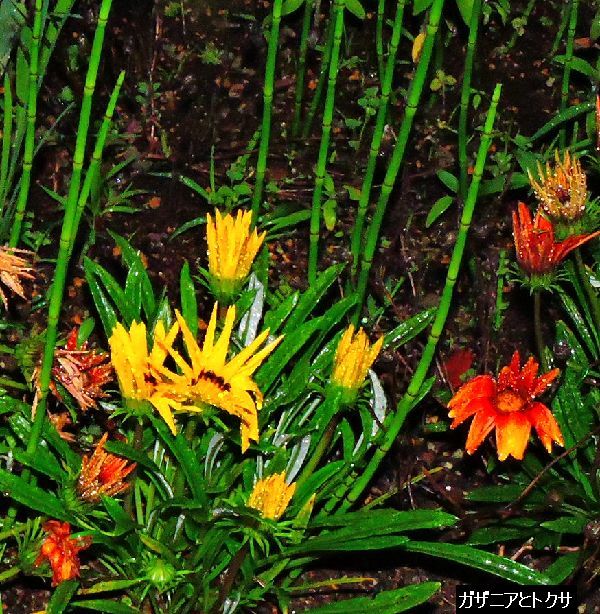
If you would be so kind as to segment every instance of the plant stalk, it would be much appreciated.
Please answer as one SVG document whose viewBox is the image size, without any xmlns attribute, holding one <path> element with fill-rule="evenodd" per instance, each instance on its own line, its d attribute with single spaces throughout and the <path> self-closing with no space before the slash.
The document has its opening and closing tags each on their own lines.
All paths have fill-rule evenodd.
<svg viewBox="0 0 600 614">
<path fill-rule="evenodd" d="M 282 0 L 274 0 L 271 28 L 269 36 L 263 95 L 263 112 L 261 134 L 256 171 L 256 178 L 252 202 L 252 216 L 255 224 L 260 213 L 269 147 L 275 71 L 279 39 L 279 32 L 281 17 Z"/>
<path fill-rule="evenodd" d="M 331 129 L 334 109 L 336 83 L 338 70 L 339 57 L 344 21 L 344 0 L 335 0 L 334 11 L 335 22 L 331 58 L 329 65 L 328 82 L 322 126 L 322 133 L 316 169 L 315 186 L 313 194 L 310 224 L 310 236 L 308 270 L 309 283 L 314 284 L 317 276 L 318 244 L 320 231 L 321 209 L 321 199 L 326 171 Z"/>
<path fill-rule="evenodd" d="M 536 349 L 540 363 L 545 371 L 549 370 L 548 369 L 544 348 L 544 344 L 542 332 L 541 319 L 541 290 L 534 290 L 533 297 L 534 295 L 534 332 Z"/>
<path fill-rule="evenodd" d="M 568 104 L 571 66 L 573 55 L 575 33 L 577 24 L 579 0 L 571 0 L 570 4 L 569 21 L 567 36 L 563 74 L 561 92 L 560 112 L 566 111 Z M 559 137 L 560 150 L 566 148 L 566 126 L 560 128 Z"/>
<path fill-rule="evenodd" d="M 301 34 L 300 47 L 295 88 L 295 100 L 294 117 L 292 125 L 292 135 L 295 139 L 299 135 L 302 116 L 302 104 L 305 84 L 306 66 L 306 60 L 311 21 L 314 7 L 314 0 L 305 0 L 304 5 L 303 23 Z"/>
<path fill-rule="evenodd" d="M 404 158 L 405 151 L 426 78 L 444 3 L 444 0 L 434 0 L 430 12 L 426 37 L 418 65 L 408 93 L 405 114 L 394 149 L 383 183 L 373 219 L 368 229 L 358 282 L 357 293 L 357 306 L 353 323 L 357 325 L 365 297 L 368 279 L 379 237 L 380 230 L 391 193 Z"/>
<path fill-rule="evenodd" d="M 406 392 L 400 401 L 394 413 L 386 423 L 381 443 L 374 453 L 365 470 L 360 476 L 339 507 L 343 510 L 347 510 L 356 502 L 370 481 L 381 462 L 394 444 L 408 414 L 417 400 L 424 384 L 448 315 L 464 252 L 469 229 L 477 200 L 478 192 L 492 138 L 492 133 L 502 86 L 498 84 L 495 88 L 486 119 L 483 133 L 477 155 L 472 180 L 462 214 L 457 238 L 448 269 L 446 281 L 434 321 L 432 325 L 426 346 Z"/>
</svg>

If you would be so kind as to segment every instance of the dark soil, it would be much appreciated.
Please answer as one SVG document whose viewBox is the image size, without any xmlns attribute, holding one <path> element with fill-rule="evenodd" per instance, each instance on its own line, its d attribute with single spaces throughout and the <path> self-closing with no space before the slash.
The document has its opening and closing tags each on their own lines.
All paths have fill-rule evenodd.
<svg viewBox="0 0 600 614">
<path fill-rule="evenodd" d="M 203 199 L 176 181 L 150 175 L 156 172 L 181 173 L 208 187 L 212 151 L 217 186 L 227 183 L 226 169 L 245 149 L 260 124 L 266 47 L 260 23 L 269 13 L 269 3 L 242 0 L 115 2 L 107 33 L 98 100 L 104 101 L 122 68 L 128 72 L 116 114 L 118 132 L 104 157 L 109 166 L 135 155 L 136 159 L 119 178 L 121 189 L 129 183 L 148 192 L 132 200 L 142 211 L 136 214 L 107 214 L 95 219 L 96 242 L 87 254 L 118 273 L 121 265 L 108 229 L 126 236 L 145 255 L 150 273 L 176 298 L 180 268 L 187 259 L 195 271 L 206 250 L 202 230 L 196 227 L 171 239 L 177 228 L 209 210 Z M 456 169 L 456 135 L 447 127 L 455 124 L 467 31 L 455 15 L 449 17 L 456 30 L 444 35 L 438 64 L 459 83 L 440 95 L 423 97 L 430 100 L 419 112 L 402 174 L 392 196 L 369 290 L 381 302 L 398 279 L 406 280 L 378 325 L 382 329 L 437 303 L 456 234 L 459 211 L 455 205 L 427 230 L 424 222 L 434 201 L 445 193 L 436 171 Z M 509 303 L 501 329 L 494 332 L 497 269 L 501 250 L 512 251 L 510 212 L 527 193 L 514 191 L 483 201 L 474 219 L 463 269 L 437 361 L 437 397 L 447 399 L 448 387 L 443 364 L 455 349 L 473 350 L 475 372 L 493 371 L 517 349 L 526 354 L 533 352 L 530 297 L 508 284 L 504 290 Z M 560 67 L 548 59 L 560 18 L 560 2 L 538 2 L 524 33 L 509 51 L 500 50 L 515 31 L 495 17 L 483 28 L 472 85 L 488 97 L 496 81 L 504 84 L 495 150 L 502 153 L 502 133 L 530 135 L 557 111 L 560 94 Z M 400 441 L 380 472 L 369 498 L 396 489 L 389 502 L 400 509 L 440 506 L 463 518 L 466 514 L 465 494 L 477 486 L 490 483 L 483 454 L 470 459 L 463 456 L 465 429 L 432 436 L 422 427 L 448 419 L 443 403 L 431 399 L 412 415 Z M 321 265 L 349 260 L 348 240 L 355 210 L 342 184 L 359 186 L 369 138 L 368 130 L 358 155 L 348 144 L 352 137 L 342 119 L 361 115 L 357 101 L 365 87 L 376 84 L 373 13 L 362 23 L 352 19 L 347 28 L 346 56 L 357 56 L 358 62 L 339 71 L 339 110 L 334 119 L 335 160 L 330 169 L 339 192 L 338 223 L 323 241 Z M 269 194 L 271 208 L 291 204 L 309 207 L 319 127 L 306 142 L 289 140 L 301 15 L 284 20 L 277 76 L 268 178 L 278 183 L 280 190 Z M 454 612 L 454 587 L 459 583 L 487 580 L 472 571 L 407 554 L 389 553 L 384 557 L 335 560 L 307 574 L 310 580 L 356 575 L 374 578 L 359 588 L 316 593 L 297 599 L 294 611 L 367 591 L 395 588 L 424 580 L 441 580 L 444 589 L 421 612 Z M 96 3 L 83 3 L 81 21 L 72 20 L 59 45 L 47 81 L 40 117 L 56 117 L 65 106 L 57 95 L 67 85 L 79 96 L 84 72 L 80 67 L 69 71 L 69 46 L 74 46 L 82 66 L 89 50 Z M 306 223 L 271 244 L 273 284 L 305 287 L 308 232 Z M 77 116 L 71 114 L 59 128 L 59 135 L 38 160 L 43 174 L 39 183 L 63 193 Z M 418 342 L 397 353 L 384 354 L 376 365 L 392 402 L 402 395 L 422 347 Z M 63 321 L 65 331 L 92 311 L 80 265 L 72 269 Z M 17 586 L 4 594 L 5 611 L 15 614 L 41 609 L 47 594 Z M 44 230 L 61 215 L 38 186 L 35 225 Z M 552 562 L 549 553 L 525 551 L 517 560 L 540 569 Z M 584 4 L 577 33 L 586 36 L 592 15 Z M 318 54 L 312 50 L 309 59 L 309 81 L 318 74 Z M 397 86 L 405 86 L 413 65 L 408 61 L 399 72 Z M 600 610 L 598 594 L 586 596 L 587 612 Z M 400 100 L 392 107 L 392 129 L 404 113 Z M 471 128 L 481 125 L 487 97 L 472 118 Z M 411 43 L 404 39 L 398 57 L 410 58 Z M 54 253 L 57 229 L 53 227 L 47 253 Z M 420 19 L 408 17 L 407 29 L 415 33 Z M 521 1 L 510 3 L 518 15 L 527 3 Z M 323 38 L 325 15 L 313 37 Z M 379 182 L 387 160 L 382 156 Z M 173 8 L 182 5 L 186 18 Z M 572 102 L 579 95 L 575 81 Z M 216 63 L 207 63 L 212 50 Z M 424 478 L 411 485 L 416 475 Z"/>
</svg>

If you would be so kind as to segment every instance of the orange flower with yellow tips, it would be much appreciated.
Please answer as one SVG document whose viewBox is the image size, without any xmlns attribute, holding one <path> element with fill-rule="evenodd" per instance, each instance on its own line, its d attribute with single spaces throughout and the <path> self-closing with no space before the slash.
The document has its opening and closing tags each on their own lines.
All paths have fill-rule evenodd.
<svg viewBox="0 0 600 614">
<path fill-rule="evenodd" d="M 77 493 L 83 499 L 90 502 L 98 502 L 102 496 L 114 496 L 123 492 L 129 487 L 129 483 L 125 482 L 125 478 L 135 469 L 137 463 L 130 463 L 121 457 L 108 453 L 103 449 L 109 435 L 105 433 L 97 444 L 91 457 L 83 455 L 81 472 L 77 484 Z"/>
<path fill-rule="evenodd" d="M 176 312 L 177 321 L 180 328 L 190 363 L 186 361 L 179 352 L 169 346 L 169 352 L 179 369 L 180 373 L 162 371 L 170 381 L 170 389 L 189 403 L 197 405 L 211 405 L 223 410 L 241 420 L 241 447 L 244 452 L 249 446 L 250 440 L 258 442 L 258 419 L 257 412 L 262 406 L 263 396 L 252 376 L 256 370 L 281 341 L 281 337 L 259 350 L 267 339 L 269 331 L 265 331 L 259 335 L 247 346 L 229 360 L 227 359 L 235 317 L 235 307 L 231 306 L 227 310 L 222 331 L 215 341 L 216 333 L 218 305 L 215 304 L 207 329 L 202 347 L 200 347 L 180 313 Z M 194 411 L 202 411 L 196 407 Z"/>
<path fill-rule="evenodd" d="M 380 337 L 372 346 L 365 332 L 361 328 L 354 334 L 354 325 L 350 325 L 343 334 L 337 346 L 331 378 L 332 385 L 342 390 L 345 402 L 350 403 L 354 401 L 358 391 L 363 384 L 371 366 L 381 350 L 384 338 Z"/>
<path fill-rule="evenodd" d="M 543 210 L 552 220 L 569 224 L 581 218 L 585 212 L 587 197 L 587 189 L 586 176 L 578 159 L 565 151 L 562 161 L 558 149 L 555 153 L 555 162 L 554 167 L 547 161 L 545 170 L 538 161 L 538 172 L 540 180 L 536 182 L 530 170 L 528 173 L 530 183 Z"/>
<path fill-rule="evenodd" d="M 209 282 L 211 289 L 218 301 L 228 304 L 233 300 L 248 276 L 256 255 L 264 240 L 266 233 L 259 234 L 256 230 L 251 230 L 252 215 L 250 211 L 243 212 L 239 209 L 235 217 L 230 214 L 222 215 L 220 211 L 216 210 L 214 220 L 208 213 L 206 230 L 207 234 Z"/>
<path fill-rule="evenodd" d="M 520 266 L 529 276 L 533 286 L 546 286 L 544 277 L 552 274 L 561 262 L 576 248 L 599 235 L 600 231 L 590 234 L 569 236 L 563 241 L 559 242 L 555 241 L 555 232 L 553 224 L 538 211 L 533 220 L 528 207 L 521 201 L 518 206 L 518 212 L 513 212 L 513 229 L 517 260 Z"/>
<path fill-rule="evenodd" d="M 256 510 L 265 518 L 277 520 L 281 517 L 287 508 L 292 498 L 296 488 L 296 483 L 286 484 L 286 480 L 285 472 L 274 474 L 257 481 L 246 505 Z"/>
<path fill-rule="evenodd" d="M 489 434 L 495 429 L 498 458 L 502 461 L 511 456 L 518 460 L 522 460 L 533 427 L 547 451 L 551 452 L 553 441 L 564 447 L 564 440 L 557 422 L 547 406 L 535 399 L 544 392 L 560 373 L 559 369 L 554 369 L 541 376 L 537 376 L 539 364 L 532 356 L 521 369 L 519 352 L 515 351 L 510 364 L 502 369 L 497 379 L 489 375 L 477 376 L 462 386 L 448 404 L 450 418 L 454 418 L 450 428 L 455 428 L 468 419 L 473 417 L 466 443 L 466 451 L 472 455 Z"/>
</svg>

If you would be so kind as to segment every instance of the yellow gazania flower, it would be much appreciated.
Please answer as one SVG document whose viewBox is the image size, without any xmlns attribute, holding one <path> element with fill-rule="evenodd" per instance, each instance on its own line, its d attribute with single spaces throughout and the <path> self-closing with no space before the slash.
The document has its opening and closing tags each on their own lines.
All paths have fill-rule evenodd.
<svg viewBox="0 0 600 614">
<path fill-rule="evenodd" d="M 540 182 L 535 181 L 530 171 L 528 171 L 530 183 L 541 206 L 546 214 L 555 222 L 561 222 L 569 224 L 576 221 L 582 217 L 585 211 L 587 198 L 587 191 L 586 176 L 578 159 L 570 156 L 569 152 L 565 151 L 562 162 L 558 150 L 555 154 L 555 162 L 554 169 L 548 161 L 545 170 L 538 161 L 538 173 L 540 177 Z"/>
<path fill-rule="evenodd" d="M 256 230 L 250 231 L 252 216 L 250 211 L 244 212 L 238 211 L 235 219 L 232 214 L 221 215 L 220 211 L 216 210 L 214 222 L 211 216 L 207 214 L 207 236 L 209 267 L 209 277 L 211 288 L 218 300 L 228 302 L 236 295 L 249 273 L 256 255 L 264 240 L 266 233 L 259 234 Z"/>
<path fill-rule="evenodd" d="M 179 324 L 174 324 L 167 334 L 163 322 L 158 322 L 155 328 L 151 352 L 148 351 L 146 325 L 142 322 L 138 323 L 134 321 L 128 332 L 119 322 L 115 327 L 109 340 L 111 352 L 111 361 L 115 370 L 123 397 L 130 401 L 149 401 L 165 421 L 174 434 L 176 430 L 172 411 L 201 411 L 194 407 L 181 404 L 183 399 L 174 388 L 163 376 L 165 372 L 164 362 L 179 331 Z"/>
<path fill-rule="evenodd" d="M 296 483 L 292 483 L 288 485 L 285 482 L 285 472 L 274 474 L 257 481 L 247 502 L 247 506 L 259 511 L 263 517 L 275 520 L 279 519 L 283 514 L 287 508 L 292 498 L 296 488 Z"/>
<path fill-rule="evenodd" d="M 331 383 L 335 386 L 345 391 L 345 402 L 350 403 L 355 400 L 357 391 L 362 385 L 372 364 L 376 358 L 383 344 L 383 337 L 380 337 L 372 346 L 362 327 L 354 335 L 354 325 L 349 325 L 339 342 L 335 355 Z"/>
<path fill-rule="evenodd" d="M 257 412 L 262 406 L 263 395 L 252 377 L 255 371 L 280 342 L 281 337 L 269 344 L 261 350 L 257 351 L 267 338 L 270 331 L 265 331 L 239 353 L 227 362 L 227 357 L 231 335 L 235 319 L 235 307 L 229 307 L 226 314 L 223 330 L 215 343 L 218 304 L 215 304 L 201 349 L 180 313 L 176 311 L 176 316 L 190 361 L 189 365 L 178 352 L 169 346 L 169 351 L 182 374 L 168 372 L 167 377 L 172 381 L 172 388 L 183 398 L 192 403 L 213 405 L 241 419 L 241 446 L 243 452 L 248 448 L 250 440 L 258 441 L 258 421 Z"/>
</svg>

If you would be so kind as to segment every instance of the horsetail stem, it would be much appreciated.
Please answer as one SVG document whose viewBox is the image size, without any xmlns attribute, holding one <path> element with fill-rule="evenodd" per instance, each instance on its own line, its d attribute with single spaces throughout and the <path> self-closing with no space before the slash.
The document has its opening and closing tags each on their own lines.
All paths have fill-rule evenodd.
<svg viewBox="0 0 600 614">
<path fill-rule="evenodd" d="M 579 0 L 571 0 L 570 5 L 569 24 L 567 36 L 563 74 L 561 90 L 560 113 L 564 112 L 568 105 L 571 65 L 573 57 L 574 41 L 575 33 L 577 24 Z M 566 128 L 564 125 L 559 132 L 559 141 L 560 149 L 566 148 Z"/>
<path fill-rule="evenodd" d="M 452 254 L 442 295 L 426 346 L 406 392 L 400 401 L 386 428 L 381 444 L 376 449 L 364 472 L 360 476 L 342 503 L 339 509 L 346 510 L 353 505 L 364 490 L 377 469 L 380 463 L 390 450 L 398 435 L 407 415 L 412 408 L 426 379 L 428 371 L 435 354 L 437 344 L 443 331 L 452 300 L 453 292 L 458 276 L 468 233 L 477 200 L 478 192 L 492 138 L 492 133 L 502 86 L 498 83 L 494 90 L 477 155 L 472 179 L 462 213 L 457 239 Z"/>
<path fill-rule="evenodd" d="M 282 0 L 274 0 L 271 28 L 269 37 L 263 96 L 263 112 L 261 134 L 256 171 L 256 179 L 252 202 L 252 212 L 253 222 L 256 223 L 260 211 L 262 198 L 269 146 L 271 123 L 271 117 L 274 87 L 274 79 L 279 38 L 279 29 L 281 17 Z"/>
<path fill-rule="evenodd" d="M 310 104 L 308 113 L 303 125 L 302 138 L 307 140 L 321 99 L 326 77 L 328 73 L 333 45 L 335 16 L 334 13 L 336 4 L 332 3 L 332 11 L 326 33 L 326 41 L 321 60 L 319 76 L 313 97 Z"/>
<path fill-rule="evenodd" d="M 339 57 L 344 21 L 344 0 L 335 0 L 334 11 L 335 21 L 331 59 L 329 66 L 328 83 L 322 125 L 322 133 L 316 169 L 315 186 L 313 194 L 310 224 L 310 238 L 308 268 L 308 275 L 309 283 L 313 284 L 316 280 L 317 272 L 318 244 L 320 229 L 321 199 L 326 169 L 335 98 L 335 92 L 338 69 Z"/>
<path fill-rule="evenodd" d="M 27 446 L 27 453 L 31 454 L 35 452 L 41 436 L 45 415 L 46 402 L 53 363 L 59 317 L 62 303 L 71 243 L 77 234 L 76 215 L 80 184 L 90 120 L 92 99 L 101 58 L 105 31 L 112 0 L 102 0 L 87 72 L 76 140 L 72 174 L 67 197 L 60 238 L 59 249 L 54 277 L 51 289 L 44 351 L 40 375 L 39 401 Z"/>
<path fill-rule="evenodd" d="M 291 132 L 293 137 L 297 137 L 300 131 L 300 125 L 302 117 L 302 103 L 305 83 L 306 65 L 306 60 L 311 20 L 314 8 L 314 0 L 305 0 L 303 20 L 300 44 L 300 53 L 298 61 L 295 89 L 295 102 L 294 115 Z"/>
<path fill-rule="evenodd" d="M 383 37 L 383 28 L 385 13 L 385 0 L 378 0 L 376 27 L 376 48 L 379 78 L 383 83 L 384 77 L 384 60 Z"/>
<path fill-rule="evenodd" d="M 23 221 L 28 200 L 31 178 L 31 171 L 33 162 L 35 139 L 35 129 L 37 110 L 38 80 L 38 64 L 40 44 L 42 29 L 42 0 L 35 0 L 34 20 L 32 31 L 27 98 L 26 125 L 26 130 L 20 187 L 10 234 L 9 246 L 16 247 L 19 241 Z"/>
<path fill-rule="evenodd" d="M 4 79 L 4 89 L 3 98 L 4 106 L 3 110 L 4 114 L 3 121 L 2 146 L 0 157 L 0 213 L 4 210 L 5 200 L 9 189 L 8 182 L 8 174 L 10 157 L 12 133 L 13 121 L 13 104 L 12 89 L 9 75 L 5 72 Z"/>
<path fill-rule="evenodd" d="M 354 319 L 354 324 L 358 322 L 365 296 L 369 274 L 378 240 L 381 226 L 385 213 L 388 201 L 404 158 L 404 154 L 424 85 L 441 16 L 444 0 L 434 0 L 430 12 L 426 35 L 418 65 L 408 93 L 405 114 L 382 186 L 373 219 L 367 232 L 357 288 L 357 306 Z"/>
<path fill-rule="evenodd" d="M 458 133 L 459 186 L 459 190 L 458 195 L 463 202 L 466 197 L 468 189 L 468 167 L 469 167 L 467 155 L 467 124 L 469 104 L 471 89 L 471 82 L 474 58 L 481 12 L 482 0 L 474 0 L 472 10 L 469 26 L 469 33 L 466 52 L 461 93 Z"/>
<path fill-rule="evenodd" d="M 384 132 L 389 100 L 392 86 L 397 51 L 402 31 L 403 15 L 407 0 L 398 0 L 385 70 L 382 83 L 381 96 L 377 113 L 375 125 L 370 147 L 368 160 L 362 184 L 356 219 L 353 230 L 351 248 L 353 259 L 351 274 L 355 276 L 357 271 L 362 247 L 362 237 L 367 209 L 369 202 L 377 160 Z"/>
<path fill-rule="evenodd" d="M 95 178 L 100 171 L 100 167 L 105 144 L 111 124 L 118 97 L 125 78 L 125 71 L 121 71 L 111 94 L 100 129 L 97 135 L 95 146 L 79 197 L 75 218 L 74 227 L 78 228 L 81 217 L 90 194 L 91 188 Z M 69 251 L 69 257 L 71 256 L 75 242 L 75 236 L 72 236 Z"/>
</svg>

